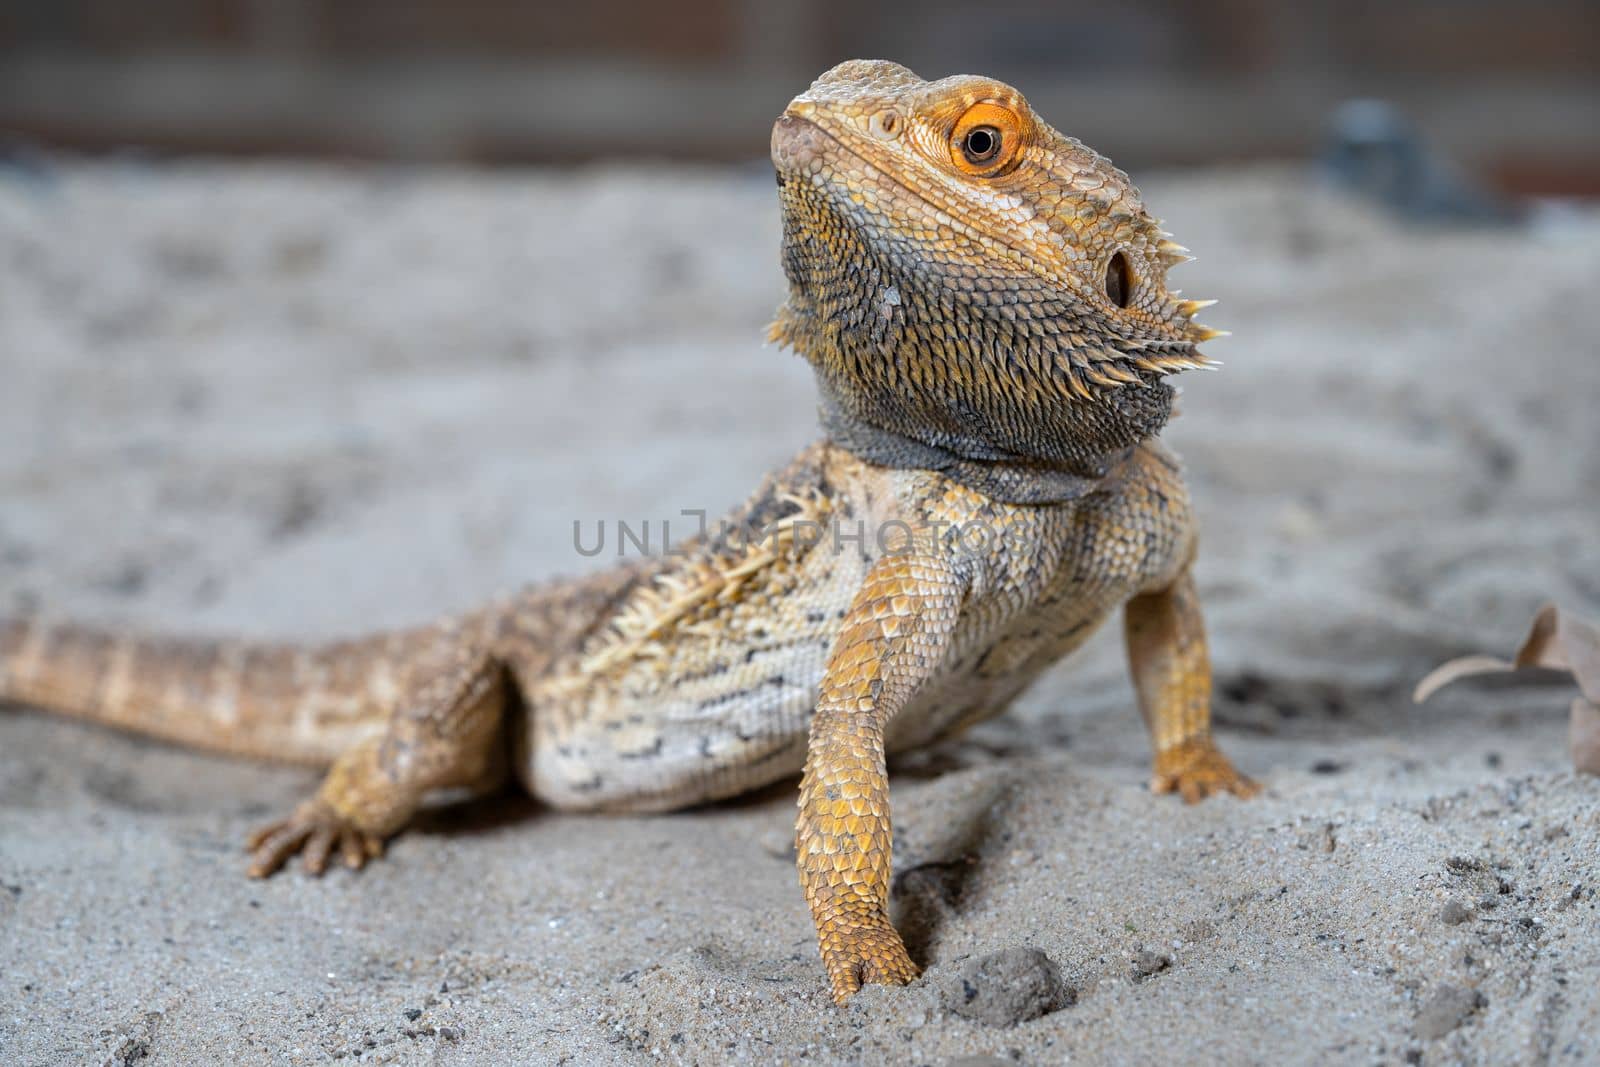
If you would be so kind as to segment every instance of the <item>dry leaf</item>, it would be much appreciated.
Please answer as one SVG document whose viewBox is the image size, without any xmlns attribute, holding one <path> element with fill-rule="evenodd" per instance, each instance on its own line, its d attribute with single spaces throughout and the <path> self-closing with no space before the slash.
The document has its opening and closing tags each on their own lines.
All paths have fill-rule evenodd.
<svg viewBox="0 0 1600 1067">
<path fill-rule="evenodd" d="M 1573 675 L 1583 696 L 1576 698 L 1572 706 L 1569 742 L 1574 765 L 1579 771 L 1600 774 L 1600 626 L 1562 611 L 1556 604 L 1545 604 L 1537 614 L 1528 633 L 1511 662 L 1486 655 L 1463 656 L 1438 666 L 1419 682 L 1412 696 L 1420 703 L 1441 688 L 1461 678 L 1490 673 L 1501 673 L 1533 667 L 1567 671 Z"/>
<path fill-rule="evenodd" d="M 1417 684 L 1413 694 L 1414 703 L 1425 702 L 1433 693 L 1459 679 L 1484 674 L 1510 672 L 1516 670 L 1516 665 L 1509 661 L 1486 655 L 1472 655 L 1450 660 L 1434 669 Z"/>
</svg>

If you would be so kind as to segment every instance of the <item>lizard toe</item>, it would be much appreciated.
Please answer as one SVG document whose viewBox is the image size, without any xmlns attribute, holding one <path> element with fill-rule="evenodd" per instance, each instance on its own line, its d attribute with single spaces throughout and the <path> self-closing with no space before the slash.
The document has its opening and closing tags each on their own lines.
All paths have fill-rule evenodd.
<svg viewBox="0 0 1600 1067">
<path fill-rule="evenodd" d="M 247 840 L 247 849 L 252 855 L 248 873 L 253 878 L 265 878 L 278 871 L 296 854 L 300 854 L 302 869 L 314 877 L 323 874 L 336 852 L 348 869 L 358 869 L 383 853 L 383 840 L 378 836 L 362 829 L 324 803 L 313 800 L 302 805 L 289 818 L 270 823 L 254 831 Z"/>
<path fill-rule="evenodd" d="M 1211 796 L 1229 793 L 1241 798 L 1249 798 L 1261 792 L 1261 785 L 1239 772 L 1210 739 L 1182 743 L 1158 755 L 1150 787 L 1152 792 L 1159 794 L 1177 792 L 1185 803 L 1194 804 Z"/>
<path fill-rule="evenodd" d="M 320 876 L 326 869 L 329 857 L 335 842 L 340 835 L 339 828 L 326 824 L 318 824 L 304 844 L 301 855 L 302 867 L 309 875 Z"/>
<path fill-rule="evenodd" d="M 339 836 L 338 841 L 339 852 L 346 867 L 352 870 L 359 870 L 371 859 L 381 856 L 383 849 L 383 843 L 380 837 L 360 831 L 352 827 L 346 827 Z"/>
<path fill-rule="evenodd" d="M 904 985 L 918 977 L 920 970 L 910 959 L 902 941 L 892 927 L 856 930 L 824 949 L 833 999 L 842 1005 L 865 984 Z"/>
<path fill-rule="evenodd" d="M 311 827 L 296 824 L 291 820 L 284 820 L 260 828 L 251 837 L 248 847 L 253 856 L 248 872 L 252 878 L 265 878 L 278 871 L 301 846 L 311 832 Z"/>
</svg>

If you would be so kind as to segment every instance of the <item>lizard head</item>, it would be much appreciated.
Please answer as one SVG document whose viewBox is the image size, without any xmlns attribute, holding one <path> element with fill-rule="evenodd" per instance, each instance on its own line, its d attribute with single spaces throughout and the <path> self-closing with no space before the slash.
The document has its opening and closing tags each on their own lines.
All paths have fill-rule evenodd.
<svg viewBox="0 0 1600 1067">
<path fill-rule="evenodd" d="M 788 106 L 771 137 L 784 221 L 783 260 L 791 291 L 770 333 L 815 365 L 830 433 L 843 428 L 858 439 L 907 440 L 913 453 L 1071 470 L 1096 477 L 1118 452 L 1158 432 L 1170 414 L 1173 391 L 1163 380 L 1169 373 L 1209 365 L 1196 346 L 1217 333 L 1191 321 L 1204 302 L 1182 300 L 1166 288 L 1166 270 L 1188 258 L 1147 212 L 1129 178 L 1097 153 L 1045 124 L 1015 89 L 986 77 L 958 76 L 930 82 L 889 61 L 850 61 L 831 69 Z"/>
</svg>

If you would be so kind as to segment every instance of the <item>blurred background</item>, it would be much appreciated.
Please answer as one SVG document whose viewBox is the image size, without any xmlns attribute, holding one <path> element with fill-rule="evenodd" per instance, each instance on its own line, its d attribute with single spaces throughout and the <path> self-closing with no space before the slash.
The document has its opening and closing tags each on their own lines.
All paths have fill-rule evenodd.
<svg viewBox="0 0 1600 1067">
<path fill-rule="evenodd" d="M 1332 109 L 1348 97 L 1384 97 L 1414 122 L 1432 144 L 1498 190 L 1535 194 L 1600 193 L 1600 5 L 1590 0 L 1332 0 L 1289 4 L 1266 0 L 1128 0 L 1120 3 L 900 0 L 868 5 L 848 0 L 612 0 L 562 4 L 501 0 L 6 0 L 0 7 L 0 129 L 10 142 L 97 151 L 135 147 L 162 153 L 261 154 L 490 163 L 569 162 L 624 156 L 733 160 L 764 157 L 768 125 L 786 100 L 832 63 L 851 57 L 895 58 L 927 77 L 978 71 L 1018 84 L 1043 114 L 1129 168 L 1303 156 L 1320 150 Z"/>
</svg>

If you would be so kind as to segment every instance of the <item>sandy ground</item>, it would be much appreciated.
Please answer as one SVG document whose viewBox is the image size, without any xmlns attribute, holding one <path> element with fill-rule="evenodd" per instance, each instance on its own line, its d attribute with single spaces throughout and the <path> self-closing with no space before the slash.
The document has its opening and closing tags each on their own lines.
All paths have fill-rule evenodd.
<svg viewBox="0 0 1600 1067">
<path fill-rule="evenodd" d="M 1600 780 L 1573 776 L 1565 752 L 1565 689 L 1530 682 L 1456 687 L 1418 709 L 1407 692 L 1426 667 L 1464 650 L 1508 651 L 1542 599 L 1600 616 L 1600 371 L 1593 312 L 1600 287 L 1600 219 L 1579 214 L 1542 234 L 1408 231 L 1319 192 L 1288 170 L 1147 179 L 1147 200 L 1202 258 L 1180 273 L 1188 293 L 1225 299 L 1208 317 L 1238 336 L 1210 347 L 1227 369 L 1191 378 L 1169 439 L 1186 457 L 1207 533 L 1199 572 L 1214 639 L 1223 745 L 1268 787 L 1262 798 L 1189 807 L 1144 791 L 1148 755 L 1113 631 L 1048 677 L 1005 717 L 895 768 L 897 915 L 926 978 L 831 1006 L 788 854 L 793 786 L 735 805 L 660 818 L 560 818 L 510 798 L 435 813 L 360 876 L 243 878 L 242 835 L 313 788 L 316 776 L 187 753 L 9 708 L 0 714 L 0 1057 L 9 1063 L 420 1062 L 952 1062 L 1571 1063 L 1600 1061 Z M 0 178 L 0 611 L 25 606 L 167 628 L 311 637 L 427 618 L 532 578 L 597 565 L 574 551 L 572 525 L 723 509 L 811 436 L 813 390 L 801 361 L 758 343 L 779 291 L 776 208 L 767 171 L 616 170 L 505 175 L 132 165 L 7 171 Z"/>
</svg>

